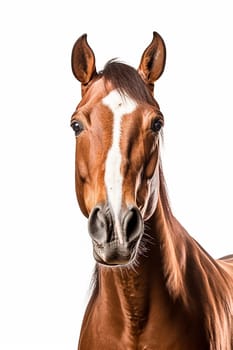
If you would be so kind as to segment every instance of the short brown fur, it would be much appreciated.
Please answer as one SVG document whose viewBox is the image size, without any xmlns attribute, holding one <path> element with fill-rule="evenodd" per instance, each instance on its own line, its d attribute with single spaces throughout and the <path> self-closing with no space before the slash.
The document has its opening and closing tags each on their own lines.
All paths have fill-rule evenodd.
<svg viewBox="0 0 233 350">
<path fill-rule="evenodd" d="M 93 292 L 83 320 L 78 350 L 169 350 L 233 350 L 233 255 L 217 260 L 213 259 L 186 231 L 173 215 L 169 203 L 159 153 L 159 139 L 156 135 L 154 144 L 148 135 L 144 142 L 151 142 L 149 150 L 153 145 L 154 150 L 151 154 L 159 165 L 159 193 L 156 208 L 151 211 L 147 208 L 148 215 L 144 221 L 144 232 L 138 245 L 136 258 L 127 265 L 108 266 L 97 263 Z M 109 62 L 103 71 L 91 78 L 83 87 L 83 98 L 72 118 L 72 122 L 81 119 L 85 125 L 93 124 L 92 128 L 88 127 L 77 139 L 76 158 L 76 190 L 80 206 L 86 217 L 99 202 L 107 203 L 107 197 L 103 179 L 104 175 L 106 155 L 111 143 L 108 139 L 111 135 L 108 130 L 111 126 L 111 114 L 99 101 L 113 89 L 118 89 L 123 96 L 129 96 L 137 102 L 140 108 L 125 121 L 122 137 L 128 137 L 124 142 L 129 146 L 136 147 L 133 152 L 140 152 L 140 147 L 145 147 L 138 141 L 142 139 L 135 135 L 137 147 L 133 138 L 129 137 L 129 129 L 133 118 L 142 126 L 145 111 L 153 110 L 157 117 L 161 115 L 159 107 L 151 93 L 153 83 L 163 72 L 165 61 L 165 46 L 160 36 L 155 32 L 152 42 L 144 52 L 138 72 L 131 67 L 117 62 Z M 133 174 L 130 169 L 134 168 L 132 152 L 128 153 L 129 170 L 122 170 L 132 181 L 125 181 L 125 193 L 132 189 L 126 188 L 141 181 L 141 196 L 145 193 L 145 205 L 153 207 L 153 186 L 152 175 L 144 179 L 142 174 Z M 151 162 L 151 157 L 143 157 L 144 162 Z M 85 159 L 93 153 L 95 149 L 95 157 Z M 159 47 L 160 55 L 156 62 L 156 56 Z M 86 56 L 87 60 L 93 53 L 89 51 Z M 106 132 L 98 131 L 104 125 Z M 87 51 L 87 45 L 82 41 L 82 45 Z M 151 199 L 147 200 L 149 191 L 151 191 Z M 76 72 L 75 76 L 82 76 L 81 72 Z M 93 76 L 85 71 L 85 76 Z M 92 134 L 92 138 L 88 138 L 88 132 Z M 80 46 L 74 50 L 80 52 Z M 86 53 L 82 52 L 82 61 Z M 150 74 L 149 69 L 155 69 Z M 126 195 L 124 201 L 127 206 Z M 88 65 L 85 61 L 85 70 Z M 92 65 L 91 72 L 95 71 Z M 85 148 L 88 143 L 88 152 Z M 81 167 L 80 162 L 85 162 Z"/>
</svg>

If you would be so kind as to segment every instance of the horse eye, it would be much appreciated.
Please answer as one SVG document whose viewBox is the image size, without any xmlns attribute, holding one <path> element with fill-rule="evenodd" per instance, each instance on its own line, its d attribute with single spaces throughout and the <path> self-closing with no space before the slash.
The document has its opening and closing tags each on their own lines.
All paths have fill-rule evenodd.
<svg viewBox="0 0 233 350">
<path fill-rule="evenodd" d="M 75 136 L 77 136 L 83 131 L 83 127 L 81 123 L 77 121 L 75 121 L 71 123 L 71 126 L 75 133 Z"/>
<path fill-rule="evenodd" d="M 160 131 L 163 126 L 163 121 L 160 119 L 154 119 L 152 122 L 151 127 L 152 131 L 156 132 L 157 133 Z"/>
</svg>

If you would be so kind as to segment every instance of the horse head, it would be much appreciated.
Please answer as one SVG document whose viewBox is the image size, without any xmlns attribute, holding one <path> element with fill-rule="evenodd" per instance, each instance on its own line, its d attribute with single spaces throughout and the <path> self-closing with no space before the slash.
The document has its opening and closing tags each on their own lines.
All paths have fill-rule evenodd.
<svg viewBox="0 0 233 350">
<path fill-rule="evenodd" d="M 112 61 L 108 62 L 103 71 L 97 73 L 94 54 L 87 42 L 87 36 L 84 35 L 77 40 L 72 50 L 72 69 L 75 76 L 81 83 L 82 98 L 71 119 L 71 125 L 76 135 L 76 191 L 78 202 L 83 213 L 88 219 L 88 226 L 93 245 L 94 256 L 97 262 L 106 265 L 126 265 L 134 261 L 137 254 L 139 245 L 144 232 L 144 222 L 149 219 L 156 209 L 159 193 L 159 138 L 164 121 L 158 104 L 153 96 L 154 83 L 162 74 L 165 66 L 166 52 L 164 43 L 159 34 L 154 33 L 152 41 L 143 53 L 138 70 L 120 62 Z"/>
</svg>

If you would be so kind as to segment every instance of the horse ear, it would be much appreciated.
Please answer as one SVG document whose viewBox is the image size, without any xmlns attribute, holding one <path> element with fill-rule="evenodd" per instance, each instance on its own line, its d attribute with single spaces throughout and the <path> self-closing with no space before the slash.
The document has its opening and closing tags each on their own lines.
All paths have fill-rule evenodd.
<svg viewBox="0 0 233 350">
<path fill-rule="evenodd" d="M 75 43 L 72 52 L 71 65 L 72 63 L 72 70 L 75 77 L 84 85 L 88 84 L 96 73 L 95 58 L 94 54 L 87 42 L 87 34 L 83 34 Z"/>
<path fill-rule="evenodd" d="M 153 89 L 153 83 L 161 76 L 163 72 L 165 67 L 166 57 L 166 48 L 163 40 L 160 35 L 156 32 L 153 32 L 153 39 L 149 46 L 146 48 L 141 58 L 141 61 L 139 66 L 138 71 L 142 78 L 145 82 L 147 84 Z"/>
</svg>

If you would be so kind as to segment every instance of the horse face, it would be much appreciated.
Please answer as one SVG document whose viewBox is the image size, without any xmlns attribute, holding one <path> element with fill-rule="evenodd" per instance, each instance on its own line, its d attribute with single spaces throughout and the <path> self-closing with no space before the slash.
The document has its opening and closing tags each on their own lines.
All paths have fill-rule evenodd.
<svg viewBox="0 0 233 350">
<path fill-rule="evenodd" d="M 159 132 L 163 124 L 163 117 L 155 100 L 151 98 L 137 98 L 136 90 L 132 89 L 135 93 L 127 93 L 127 88 L 121 86 L 117 88 L 113 81 L 109 80 L 104 76 L 104 72 L 99 77 L 95 72 L 95 68 L 90 63 L 90 72 L 81 75 L 79 68 L 75 70 L 75 75 L 83 84 L 82 92 L 83 97 L 72 118 L 71 124 L 76 134 L 76 192 L 80 207 L 84 215 L 88 217 L 89 232 L 93 242 L 94 256 L 97 262 L 107 265 L 124 265 L 132 262 L 137 254 L 140 241 L 144 231 L 144 223 L 154 212 L 157 204 L 159 183 L 158 165 L 159 153 Z M 113 75 L 115 70 L 115 76 L 119 77 L 119 68 L 124 76 L 128 74 L 129 67 L 118 63 L 110 63 Z M 147 81 L 147 89 L 145 79 L 145 72 L 140 76 L 136 71 L 133 73 L 135 80 L 131 83 L 136 85 L 137 80 L 146 91 L 151 86 L 151 82 Z M 82 51 L 88 50 L 88 54 L 82 55 L 87 57 L 93 54 L 86 41 L 82 39 Z M 80 54 L 81 49 L 78 43 L 79 49 L 75 46 L 73 52 L 73 63 L 75 50 Z M 157 69 L 157 76 L 161 74 L 161 69 Z M 141 61 L 140 67 L 141 71 L 143 65 Z M 87 69 L 88 63 L 83 66 Z"/>
</svg>

